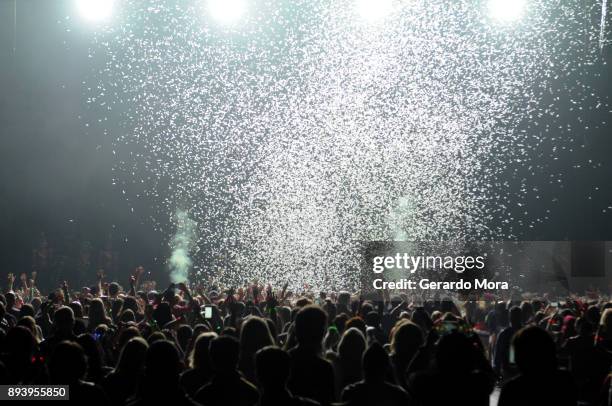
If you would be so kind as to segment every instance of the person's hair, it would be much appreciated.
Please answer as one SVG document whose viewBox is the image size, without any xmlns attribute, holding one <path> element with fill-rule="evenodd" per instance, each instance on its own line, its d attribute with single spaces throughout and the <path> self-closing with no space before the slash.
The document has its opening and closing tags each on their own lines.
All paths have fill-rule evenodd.
<svg viewBox="0 0 612 406">
<path fill-rule="evenodd" d="M 99 344 L 94 338 L 91 334 L 84 333 L 77 337 L 77 343 L 80 344 L 87 358 L 90 375 L 94 374 L 102 370 L 103 364 L 102 349 Z"/>
<path fill-rule="evenodd" d="M 556 369 L 557 365 L 556 349 L 554 341 L 547 331 L 535 326 L 528 326 L 518 331 L 513 338 L 512 343 L 514 347 L 515 359 L 517 366 L 521 373 L 526 374 L 548 373 L 552 370 Z"/>
<path fill-rule="evenodd" d="M 74 314 L 75 318 L 82 318 L 83 316 L 83 308 L 80 302 L 76 301 L 72 301 L 68 306 L 72 309 Z"/>
<path fill-rule="evenodd" d="M 345 329 L 356 328 L 361 331 L 365 336 L 366 332 L 366 325 L 364 321 L 361 317 L 355 316 L 353 317 L 348 319 L 345 324 Z"/>
<path fill-rule="evenodd" d="M 361 331 L 356 328 L 350 328 L 344 332 L 342 336 L 338 345 L 338 352 L 339 356 L 343 359 L 348 358 L 357 357 L 361 358 L 366 348 L 366 340 L 364 335 Z"/>
<path fill-rule="evenodd" d="M 239 343 L 237 339 L 231 336 L 223 335 L 213 339 L 210 344 L 210 358 L 213 369 L 218 372 L 231 371 L 235 370 L 238 362 L 239 352 Z"/>
<path fill-rule="evenodd" d="M 22 318 L 28 316 L 34 317 L 35 314 L 34 309 L 32 305 L 27 303 L 23 303 L 20 309 L 19 316 L 19 318 Z"/>
<path fill-rule="evenodd" d="M 3 345 L 6 349 L 9 349 L 8 356 L 14 362 L 22 364 L 29 362 L 31 357 L 37 346 L 34 335 L 30 329 L 25 326 L 20 326 L 18 325 L 9 330 L 4 338 Z"/>
<path fill-rule="evenodd" d="M 114 296 L 118 294 L 120 289 L 119 284 L 115 282 L 111 282 L 108 287 L 109 294 L 112 296 Z"/>
<path fill-rule="evenodd" d="M 136 320 L 134 313 L 131 309 L 124 309 L 126 310 L 122 310 L 118 318 L 119 323 L 120 322 L 125 323 L 135 322 Z"/>
<path fill-rule="evenodd" d="M 87 370 L 87 360 L 84 351 L 80 345 L 71 341 L 63 341 L 56 346 L 50 358 L 48 365 L 50 380 L 51 384 L 74 384 L 84 376 Z"/>
<path fill-rule="evenodd" d="M 116 349 L 121 351 L 123 347 L 127 342 L 133 338 L 140 336 L 140 332 L 136 326 L 131 326 L 121 330 L 118 334 Z"/>
<path fill-rule="evenodd" d="M 284 388 L 288 379 L 290 370 L 290 358 L 288 354 L 280 348 L 273 346 L 266 346 L 255 353 L 255 365 L 257 381 L 264 388 Z"/>
<path fill-rule="evenodd" d="M 184 324 L 179 327 L 176 332 L 177 341 L 180 347 L 183 351 L 187 350 L 188 345 L 191 339 L 193 334 L 193 330 L 191 326 Z"/>
<path fill-rule="evenodd" d="M 149 383 L 156 382 L 171 384 L 177 382 L 180 370 L 180 358 L 179 353 L 175 345 L 171 342 L 167 340 L 157 340 L 148 347 L 145 359 L 145 374 Z"/>
<path fill-rule="evenodd" d="M 416 324 L 410 321 L 404 320 L 396 325 L 392 330 L 391 335 L 391 341 L 390 346 L 392 354 L 407 362 L 409 362 L 416 352 L 424 343 L 424 338 L 422 329 Z"/>
<path fill-rule="evenodd" d="M 142 337 L 134 337 L 129 339 L 121 349 L 115 370 L 116 372 L 129 373 L 139 373 L 143 372 L 146 355 L 149 345 Z"/>
<path fill-rule="evenodd" d="M 435 362 L 439 371 L 455 374 L 467 373 L 473 370 L 475 361 L 475 348 L 472 341 L 464 334 L 457 332 L 453 332 L 441 337 L 436 346 L 435 357 Z"/>
<path fill-rule="evenodd" d="M 325 334 L 327 322 L 327 315 L 319 306 L 313 305 L 309 305 L 302 308 L 297 314 L 295 322 L 295 332 L 298 345 L 310 347 L 319 348 Z"/>
<path fill-rule="evenodd" d="M 101 324 L 106 324 L 110 322 L 107 316 L 105 307 L 103 301 L 99 298 L 95 298 L 90 301 L 88 313 L 89 324 L 90 328 L 94 328 Z"/>
<path fill-rule="evenodd" d="M 383 380 L 389 367 L 389 359 L 387 353 L 379 343 L 375 342 L 365 351 L 363 358 L 363 366 L 364 376 L 366 380 L 377 380 L 375 381 Z"/>
<path fill-rule="evenodd" d="M 248 360 L 252 360 L 255 353 L 260 349 L 275 344 L 275 342 L 270 332 L 268 325 L 264 319 L 256 316 L 253 316 L 248 318 L 243 322 L 240 333 L 240 358 L 242 359 L 246 357 Z"/>
<path fill-rule="evenodd" d="M 196 339 L 192 350 L 188 357 L 189 366 L 192 368 L 199 368 L 209 364 L 210 362 L 210 355 L 209 350 L 210 346 L 210 342 L 218 336 L 215 332 L 206 332 L 198 335 Z"/>
<path fill-rule="evenodd" d="M 54 312 L 53 321 L 56 328 L 63 331 L 72 331 L 75 321 L 74 314 L 71 308 L 67 306 L 62 306 Z"/>
<path fill-rule="evenodd" d="M 35 319 L 31 316 L 24 316 L 17 322 L 17 326 L 21 326 L 25 327 L 30 331 L 38 343 L 40 340 L 39 332 L 37 326 Z"/>
</svg>

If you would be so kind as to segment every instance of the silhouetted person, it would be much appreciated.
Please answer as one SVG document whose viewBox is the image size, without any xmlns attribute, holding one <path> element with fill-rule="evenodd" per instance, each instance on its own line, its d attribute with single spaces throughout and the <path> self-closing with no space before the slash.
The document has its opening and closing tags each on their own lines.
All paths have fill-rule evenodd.
<svg viewBox="0 0 612 406">
<path fill-rule="evenodd" d="M 494 386 L 494 378 L 492 369 L 482 350 L 478 345 L 478 337 L 468 337 L 462 333 L 455 331 L 442 336 L 434 348 L 433 364 L 429 369 L 417 372 L 410 376 L 408 383 L 409 392 L 417 403 L 422 406 L 456 405 L 483 406 L 489 406 L 489 398 Z"/>
<path fill-rule="evenodd" d="M 214 372 L 213 379 L 196 392 L 195 399 L 204 406 L 215 406 L 228 405 L 237 406 L 250 406 L 256 404 L 259 396 L 256 387 L 251 383 L 241 376 L 237 369 L 239 353 L 239 345 L 238 340 L 231 336 L 223 336 L 223 335 L 212 340 L 210 344 L 210 358 Z"/>
<path fill-rule="evenodd" d="M 129 340 L 123 347 L 120 353 L 117 365 L 114 370 L 107 375 L 103 380 L 101 385 L 108 395 L 113 405 L 121 405 L 125 403 L 127 399 L 135 395 L 144 375 L 145 358 L 148 347 L 147 341 L 140 337 L 136 337 Z"/>
<path fill-rule="evenodd" d="M 287 382 L 289 374 L 291 361 L 289 355 L 279 347 L 269 346 L 257 351 L 255 358 L 256 372 L 257 380 L 260 386 L 261 394 L 258 406 L 315 406 L 320 404 L 312 400 L 298 397 L 292 395 L 287 388 Z"/>
<path fill-rule="evenodd" d="M 6 352 L 1 354 L 1 359 L 5 366 L 7 375 L 6 380 L 1 383 L 6 384 L 32 384 L 38 371 L 32 361 L 34 355 L 36 350 L 36 341 L 31 331 L 23 326 L 16 326 L 8 331 L 8 333 L 4 339 L 3 346 Z"/>
<path fill-rule="evenodd" d="M 320 307 L 313 305 L 307 305 L 298 312 L 295 321 L 295 335 L 297 342 L 296 346 L 288 351 L 291 358 L 291 372 L 288 386 L 290 391 L 295 395 L 315 400 L 324 405 L 330 404 L 335 399 L 334 388 L 334 374 L 332 364 L 321 357 L 322 342 L 327 326 L 327 315 Z"/>
<path fill-rule="evenodd" d="M 171 342 L 166 340 L 160 339 L 151 344 L 147 351 L 145 361 L 145 374 L 136 396 L 134 400 L 127 403 L 131 406 L 149 405 L 154 404 L 166 403 L 174 405 L 192 405 L 197 404 L 183 392 L 179 385 L 179 374 L 181 369 L 181 365 L 179 353 L 175 345 Z"/>
<path fill-rule="evenodd" d="M 252 316 L 246 319 L 242 325 L 240 335 L 240 346 L 239 369 L 246 379 L 252 382 L 255 382 L 255 372 L 254 355 L 258 350 L 267 346 L 274 345 L 275 343 L 269 328 L 265 320 L 259 317 Z"/>
<path fill-rule="evenodd" d="M 213 332 L 207 332 L 199 335 L 196 339 L 192 352 L 189 356 L 189 361 L 190 369 L 182 373 L 180 379 L 180 383 L 182 387 L 188 395 L 193 397 L 200 388 L 211 380 L 214 373 L 211 363 L 209 350 L 210 342 L 218 335 Z"/>
<path fill-rule="evenodd" d="M 511 359 L 510 360 L 511 346 L 511 342 L 514 336 L 523 326 L 523 314 L 521 308 L 515 306 L 510 309 L 509 314 L 509 319 L 510 325 L 502 330 L 497 337 L 494 350 L 494 360 L 493 364 L 495 372 L 506 378 L 512 377 L 516 372 Z"/>
<path fill-rule="evenodd" d="M 96 385 L 90 382 L 82 381 L 87 371 L 87 360 L 84 352 L 80 345 L 72 341 L 63 341 L 56 345 L 50 358 L 48 364 L 49 378 L 49 383 L 53 385 L 69 385 L 69 395 L 70 403 L 77 404 L 100 405 L 108 405 L 109 401 L 104 391 Z"/>
<path fill-rule="evenodd" d="M 410 399 L 407 394 L 401 387 L 385 381 L 385 377 L 389 371 L 390 365 L 389 358 L 386 352 L 378 342 L 374 342 L 366 351 L 363 356 L 363 360 L 364 380 L 346 387 L 342 393 L 342 401 L 347 403 L 350 406 L 368 406 L 372 405 L 383 406 L 404 406 L 410 404 Z"/>
<path fill-rule="evenodd" d="M 502 388 L 498 405 L 503 406 L 575 406 L 577 402 L 574 386 L 570 374 L 557 368 L 557 359 L 554 341 L 547 332 L 538 327 L 532 326 L 519 330 L 513 341 L 516 363 L 520 373 L 518 376 L 506 382 Z"/>
<path fill-rule="evenodd" d="M 577 389 L 579 400 L 595 404 L 600 395 L 601 387 L 601 383 L 609 373 L 610 367 L 611 354 L 595 345 L 595 341 L 594 326 L 584 317 L 577 320 L 577 327 L 578 335 L 568 339 L 563 347 L 563 351 L 569 359 L 568 369 L 572 375 Z"/>
<path fill-rule="evenodd" d="M 77 338 L 73 331 L 75 321 L 74 314 L 71 308 L 66 306 L 63 306 L 55 311 L 53 318 L 53 334 L 41 343 L 41 352 L 44 356 L 48 356 L 53 352 L 56 345 L 63 341 L 75 341 L 76 343 Z"/>
<path fill-rule="evenodd" d="M 418 325 L 409 321 L 401 321 L 396 325 L 392 331 L 391 340 L 391 363 L 396 384 L 407 390 L 407 370 L 408 366 L 424 342 L 423 331 Z"/>
<path fill-rule="evenodd" d="M 361 331 L 355 328 L 350 328 L 343 333 L 338 346 L 338 353 L 331 356 L 335 374 L 337 386 L 337 397 L 339 398 L 342 390 L 348 385 L 358 382 L 363 379 L 362 370 L 362 358 L 366 348 L 366 340 Z"/>
</svg>

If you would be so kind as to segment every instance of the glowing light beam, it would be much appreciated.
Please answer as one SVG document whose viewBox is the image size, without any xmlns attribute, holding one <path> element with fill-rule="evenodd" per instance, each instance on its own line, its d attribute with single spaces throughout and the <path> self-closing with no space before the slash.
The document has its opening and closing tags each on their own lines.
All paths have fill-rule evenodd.
<svg viewBox="0 0 612 406">
<path fill-rule="evenodd" d="M 76 6 L 78 10 L 80 15 L 84 18 L 91 21 L 102 21 L 108 19 L 112 14 L 115 0 L 76 0 Z"/>
<path fill-rule="evenodd" d="M 244 0 L 208 0 L 208 11 L 214 19 L 224 24 L 231 24 L 236 22 L 242 18 L 246 14 L 247 8 L 247 2 Z"/>
<path fill-rule="evenodd" d="M 489 0 L 488 6 L 489 16 L 496 21 L 503 23 L 510 23 L 519 20 L 524 14 L 527 4 L 526 0 Z"/>
</svg>

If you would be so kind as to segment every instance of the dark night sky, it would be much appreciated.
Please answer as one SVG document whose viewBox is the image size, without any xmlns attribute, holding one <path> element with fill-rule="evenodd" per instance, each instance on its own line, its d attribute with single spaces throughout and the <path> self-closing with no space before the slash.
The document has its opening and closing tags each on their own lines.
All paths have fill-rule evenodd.
<svg viewBox="0 0 612 406">
<path fill-rule="evenodd" d="M 99 250 L 111 234 L 115 250 L 120 252 L 121 267 L 129 267 L 142 263 L 152 268 L 156 267 L 149 258 L 164 254 L 162 239 L 154 230 L 145 201 L 128 203 L 124 198 L 120 187 L 113 186 L 111 133 L 120 129 L 110 124 L 111 136 L 102 134 L 100 129 L 86 127 L 84 117 L 92 113 L 86 104 L 83 83 L 91 73 L 94 61 L 88 59 L 88 46 L 92 33 L 88 26 L 76 21 L 65 23 L 65 16 L 74 14 L 70 1 L 18 0 L 17 23 L 14 27 L 13 0 L 0 0 L 0 269 L 0 274 L 29 270 L 32 251 L 42 231 L 46 233 L 52 246 L 61 251 L 76 252 L 72 241 L 90 241 L 95 250 Z M 528 209 L 538 218 L 550 209 L 550 220 L 537 229 L 518 229 L 523 240 L 602 239 L 612 240 L 612 210 L 601 211 L 612 204 L 612 137 L 612 127 L 608 115 L 589 117 L 594 122 L 608 121 L 606 125 L 585 135 L 586 147 L 562 156 L 561 160 L 549 165 L 567 176 L 564 189 L 555 192 L 559 199 L 556 205 L 548 206 L 542 201 L 528 200 Z M 602 94 L 612 94 L 609 65 L 600 67 L 603 76 L 597 87 L 603 87 Z M 572 167 L 589 161 L 602 162 L 602 167 L 577 169 Z"/>
</svg>

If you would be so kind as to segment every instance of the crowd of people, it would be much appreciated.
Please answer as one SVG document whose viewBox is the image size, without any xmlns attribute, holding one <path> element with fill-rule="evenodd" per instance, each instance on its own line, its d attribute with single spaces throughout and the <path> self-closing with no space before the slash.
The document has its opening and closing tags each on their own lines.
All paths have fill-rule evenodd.
<svg viewBox="0 0 612 406">
<path fill-rule="evenodd" d="M 70 401 L 104 405 L 136 405 L 153 404 L 246 406 L 251 405 L 433 405 L 489 405 L 492 391 L 499 391 L 498 406 L 553 405 L 611 406 L 610 372 L 612 357 L 612 304 L 602 295 L 574 297 L 558 302 L 546 297 L 465 297 L 461 300 L 454 296 L 419 299 L 401 291 L 372 296 L 357 292 L 335 292 L 291 291 L 287 286 L 270 286 L 255 281 L 241 287 L 222 287 L 213 283 L 189 287 L 184 283 L 172 284 L 163 291 L 143 289 L 139 280 L 145 270 L 138 268 L 130 277 L 125 289 L 117 282 L 107 283 L 101 271 L 94 286 L 74 290 L 65 282 L 44 296 L 36 286 L 36 276 L 22 274 L 19 282 L 9 273 L 7 289 L 0 296 L 0 382 L 11 385 L 68 385 Z"/>
</svg>

